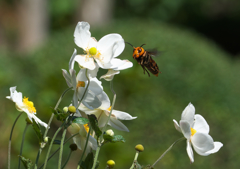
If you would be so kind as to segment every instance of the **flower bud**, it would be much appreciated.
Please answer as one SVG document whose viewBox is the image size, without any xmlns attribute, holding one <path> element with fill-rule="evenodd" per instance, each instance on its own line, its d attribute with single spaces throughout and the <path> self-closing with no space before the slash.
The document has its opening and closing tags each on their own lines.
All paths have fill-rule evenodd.
<svg viewBox="0 0 240 169">
<path fill-rule="evenodd" d="M 109 167 L 109 168 L 113 168 L 115 166 L 115 162 L 113 160 L 109 160 L 108 159 L 107 164 Z"/>
<path fill-rule="evenodd" d="M 72 144 L 68 147 L 72 150 L 70 151 L 76 151 L 77 149 L 77 145 L 76 144 Z"/>
<path fill-rule="evenodd" d="M 68 109 L 69 113 L 76 113 L 76 108 L 73 106 L 69 106 Z"/>
<path fill-rule="evenodd" d="M 135 150 L 141 152 L 145 151 L 144 150 L 144 147 L 140 144 L 139 144 L 135 146 Z"/>
<path fill-rule="evenodd" d="M 64 107 L 63 110 L 64 113 L 67 113 L 68 111 L 68 107 Z"/>
<path fill-rule="evenodd" d="M 47 143 L 48 141 L 48 137 L 45 137 L 44 139 L 44 143 Z"/>
<path fill-rule="evenodd" d="M 110 129 L 106 131 L 106 135 L 108 135 L 112 137 L 114 136 L 114 134 L 113 130 Z"/>
</svg>

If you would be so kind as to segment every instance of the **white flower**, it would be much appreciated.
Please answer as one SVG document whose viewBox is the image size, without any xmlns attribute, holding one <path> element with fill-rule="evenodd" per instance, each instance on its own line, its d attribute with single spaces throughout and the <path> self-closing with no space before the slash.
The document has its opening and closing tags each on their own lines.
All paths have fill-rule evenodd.
<svg viewBox="0 0 240 169">
<path fill-rule="evenodd" d="M 186 149 L 191 162 L 193 163 L 194 162 L 194 158 L 192 149 L 191 145 L 192 145 L 194 149 L 199 155 L 206 156 L 210 154 L 218 152 L 219 150 L 223 145 L 221 142 L 214 142 L 212 138 L 208 133 L 209 133 L 209 126 L 206 121 L 201 115 L 197 114 L 195 116 L 195 110 L 194 106 L 190 103 L 189 104 L 184 110 L 182 113 L 181 119 L 178 125 L 177 120 L 173 120 L 174 122 L 175 127 L 178 131 L 182 132 L 184 136 L 187 140 L 187 147 Z"/>
<path fill-rule="evenodd" d="M 89 128 L 87 124 L 83 125 L 78 124 L 74 123 L 73 123 L 68 127 L 68 131 L 72 134 L 80 133 L 74 137 L 73 138 L 74 143 L 75 143 L 80 150 L 83 150 L 85 146 L 87 138 L 87 135 L 89 131 Z M 92 150 L 96 150 L 97 148 L 97 142 L 95 138 L 90 135 L 89 138 L 88 143 L 85 154 L 88 154 Z"/>
<path fill-rule="evenodd" d="M 5 98 L 12 100 L 16 105 L 16 107 L 18 111 L 22 111 L 26 113 L 29 119 L 32 121 L 33 118 L 37 123 L 38 123 L 46 128 L 47 128 L 47 124 L 43 122 L 36 116 L 35 117 L 36 112 L 36 108 L 34 106 L 33 102 L 29 101 L 27 97 L 22 98 L 22 94 L 21 92 L 17 92 L 16 89 L 16 85 L 15 87 L 11 87 L 10 90 L 10 96 L 8 96 Z"/>
<path fill-rule="evenodd" d="M 73 99 L 73 105 L 77 107 L 78 103 L 78 100 L 82 100 L 82 103 L 89 108 L 92 109 L 99 107 L 101 105 L 101 101 L 98 99 L 98 95 L 102 93 L 103 92 L 103 88 L 100 81 L 96 78 L 96 77 L 98 70 L 98 66 L 96 66 L 94 70 L 88 70 L 87 75 L 90 79 L 90 83 L 88 89 L 86 90 L 88 82 L 86 75 L 86 69 L 81 69 L 76 77 L 76 72 L 74 69 L 74 59 L 76 56 L 77 51 L 75 49 L 69 63 L 69 75 L 66 70 L 62 69 L 62 72 L 65 79 L 69 87 L 73 87 L 74 92 Z M 84 94 L 84 98 L 82 99 L 82 98 Z"/>
<path fill-rule="evenodd" d="M 121 35 L 117 34 L 109 34 L 101 38 L 98 42 L 95 38 L 91 37 L 90 29 L 90 25 L 86 22 L 78 22 L 74 32 L 74 38 L 75 44 L 84 50 L 86 54 L 84 55 L 77 55 L 75 59 L 79 64 L 81 66 L 85 68 L 87 68 L 91 70 L 95 69 L 96 65 L 94 61 L 95 60 L 100 67 L 104 69 L 109 69 L 120 70 L 132 67 L 133 64 L 127 60 L 122 60 L 114 58 L 118 56 L 124 51 L 125 45 L 124 40 Z"/>
<path fill-rule="evenodd" d="M 100 99 L 102 101 L 102 105 L 98 108 L 93 110 L 88 109 L 88 108 L 81 104 L 79 107 L 79 109 L 87 114 L 94 114 L 96 117 L 97 118 L 99 127 L 102 128 L 104 127 L 106 123 L 111 109 L 110 102 L 110 101 L 106 93 L 104 91 L 100 96 L 101 96 Z M 132 120 L 138 117 L 133 117 L 129 114 L 128 113 L 116 110 L 112 110 L 112 112 L 109 122 L 108 120 L 108 125 L 109 125 L 116 129 L 129 132 L 128 128 L 121 122 L 118 120 Z"/>
</svg>

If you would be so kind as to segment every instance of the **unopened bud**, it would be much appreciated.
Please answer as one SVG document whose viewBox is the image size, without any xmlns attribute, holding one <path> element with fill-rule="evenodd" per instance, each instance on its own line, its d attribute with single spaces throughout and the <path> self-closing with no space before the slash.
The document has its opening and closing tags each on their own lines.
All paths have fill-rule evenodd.
<svg viewBox="0 0 240 169">
<path fill-rule="evenodd" d="M 64 107 L 63 110 L 64 113 L 67 113 L 68 111 L 68 107 Z"/>
<path fill-rule="evenodd" d="M 139 144 L 135 146 L 135 150 L 141 152 L 145 151 L 144 150 L 144 147 L 140 144 Z"/>
<path fill-rule="evenodd" d="M 44 139 L 44 143 L 47 143 L 48 141 L 48 137 L 45 137 Z"/>
<path fill-rule="evenodd" d="M 73 106 L 69 106 L 68 109 L 69 113 L 76 113 L 76 108 Z"/>
<path fill-rule="evenodd" d="M 114 136 L 114 134 L 113 130 L 110 129 L 106 131 L 106 134 L 112 137 Z"/>
<path fill-rule="evenodd" d="M 72 144 L 68 147 L 72 150 L 70 151 L 76 151 L 77 149 L 77 145 L 76 144 Z"/>
<path fill-rule="evenodd" d="M 109 168 L 113 168 L 115 166 L 115 162 L 113 160 L 109 160 L 108 159 L 107 164 L 109 167 Z"/>
</svg>

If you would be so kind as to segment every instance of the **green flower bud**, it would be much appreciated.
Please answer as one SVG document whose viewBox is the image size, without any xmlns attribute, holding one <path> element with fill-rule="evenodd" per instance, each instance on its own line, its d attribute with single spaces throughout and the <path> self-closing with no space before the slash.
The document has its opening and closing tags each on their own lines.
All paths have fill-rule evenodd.
<svg viewBox="0 0 240 169">
<path fill-rule="evenodd" d="M 44 143 L 47 143 L 48 141 L 48 137 L 45 137 L 44 139 Z"/>
<path fill-rule="evenodd" d="M 112 137 L 114 136 L 114 134 L 113 130 L 110 129 L 106 131 L 106 135 L 108 135 Z"/>
<path fill-rule="evenodd" d="M 64 113 L 67 113 L 68 111 L 68 107 L 64 107 L 63 110 Z"/>
<path fill-rule="evenodd" d="M 76 113 L 76 108 L 73 106 L 69 106 L 68 109 L 69 113 Z"/>
<path fill-rule="evenodd" d="M 141 152 L 145 151 L 144 150 L 144 147 L 140 144 L 139 144 L 135 146 L 135 150 Z"/>
<path fill-rule="evenodd" d="M 113 168 L 115 166 L 115 162 L 113 160 L 109 160 L 108 159 L 107 164 L 109 167 L 109 168 Z"/>
</svg>

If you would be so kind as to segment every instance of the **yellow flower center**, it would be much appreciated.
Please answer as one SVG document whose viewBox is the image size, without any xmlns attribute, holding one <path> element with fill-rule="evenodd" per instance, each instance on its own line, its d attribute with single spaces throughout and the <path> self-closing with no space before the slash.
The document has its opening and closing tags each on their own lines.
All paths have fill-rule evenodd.
<svg viewBox="0 0 240 169">
<path fill-rule="evenodd" d="M 89 131 L 89 127 L 88 124 L 84 124 L 84 127 L 88 134 Z"/>
<path fill-rule="evenodd" d="M 112 107 L 111 105 L 107 110 L 110 112 Z"/>
<path fill-rule="evenodd" d="M 94 47 L 93 47 L 89 49 L 89 54 L 93 56 L 97 54 L 97 49 Z"/>
<path fill-rule="evenodd" d="M 33 102 L 27 100 L 29 99 L 25 97 L 23 99 L 23 103 L 29 111 L 31 113 L 35 114 L 36 112 L 36 108 L 34 106 Z"/>
<path fill-rule="evenodd" d="M 95 58 L 100 59 L 101 53 L 94 47 L 90 48 L 89 51 L 87 48 L 86 50 L 88 56 L 89 54 L 89 57 L 95 57 L 93 58 L 97 59 Z"/>
<path fill-rule="evenodd" d="M 195 129 L 191 128 L 191 136 L 193 136 L 197 131 Z"/>
<path fill-rule="evenodd" d="M 78 81 L 77 85 L 77 89 L 79 87 L 85 87 L 85 82 L 83 81 Z"/>
</svg>

